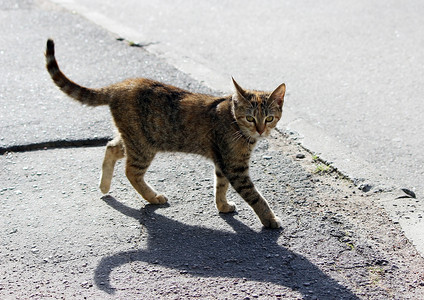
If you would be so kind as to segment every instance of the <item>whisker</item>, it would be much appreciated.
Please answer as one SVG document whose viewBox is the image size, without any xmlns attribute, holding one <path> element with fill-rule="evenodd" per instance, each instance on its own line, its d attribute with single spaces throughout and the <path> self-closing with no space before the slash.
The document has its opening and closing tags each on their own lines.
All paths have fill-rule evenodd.
<svg viewBox="0 0 424 300">
<path fill-rule="evenodd" d="M 239 132 L 235 132 L 238 133 L 237 135 L 233 137 L 232 141 L 235 142 L 236 142 L 244 136 Z"/>
</svg>

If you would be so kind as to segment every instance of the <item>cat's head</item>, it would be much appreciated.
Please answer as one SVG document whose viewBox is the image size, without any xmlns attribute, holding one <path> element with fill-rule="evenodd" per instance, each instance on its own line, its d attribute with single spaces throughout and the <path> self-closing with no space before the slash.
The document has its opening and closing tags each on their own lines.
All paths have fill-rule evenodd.
<svg viewBox="0 0 424 300">
<path fill-rule="evenodd" d="M 240 87 L 234 79 L 233 80 L 235 91 L 233 96 L 232 107 L 233 114 L 236 119 L 241 131 L 247 136 L 256 140 L 269 135 L 272 129 L 276 126 L 282 115 L 282 108 L 284 101 L 284 97 L 286 88 L 284 83 L 280 85 L 271 93 L 256 91 L 245 90 Z"/>
</svg>

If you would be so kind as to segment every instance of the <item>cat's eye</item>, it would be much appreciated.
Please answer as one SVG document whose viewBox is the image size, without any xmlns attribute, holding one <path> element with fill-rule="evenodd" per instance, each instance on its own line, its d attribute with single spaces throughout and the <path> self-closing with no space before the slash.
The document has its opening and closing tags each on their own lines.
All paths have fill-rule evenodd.
<svg viewBox="0 0 424 300">
<path fill-rule="evenodd" d="M 266 118 L 266 122 L 271 122 L 275 119 L 274 118 L 273 116 L 269 116 Z"/>
<path fill-rule="evenodd" d="M 246 116 L 246 120 L 250 122 L 254 122 L 254 118 L 251 116 Z"/>
</svg>

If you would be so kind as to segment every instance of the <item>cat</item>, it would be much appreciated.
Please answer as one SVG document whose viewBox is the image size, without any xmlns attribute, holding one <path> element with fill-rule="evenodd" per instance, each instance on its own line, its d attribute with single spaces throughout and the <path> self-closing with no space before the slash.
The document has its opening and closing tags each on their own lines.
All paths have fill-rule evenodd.
<svg viewBox="0 0 424 300">
<path fill-rule="evenodd" d="M 127 79 L 119 83 L 96 89 L 81 86 L 67 78 L 60 70 L 56 60 L 53 40 L 48 39 L 46 47 L 46 67 L 55 84 L 66 94 L 83 104 L 90 106 L 108 105 L 119 133 L 114 139 L 107 144 L 102 169 L 100 184 L 100 191 L 105 194 L 109 192 L 115 164 L 120 159 L 126 157 L 125 173 L 131 184 L 143 198 L 152 204 L 163 204 L 167 202 L 166 196 L 157 192 L 144 180 L 144 175 L 157 152 L 181 152 L 198 154 L 212 160 L 215 166 L 215 201 L 219 212 L 228 213 L 235 211 L 235 204 L 226 200 L 226 194 L 230 183 L 238 193 L 253 209 L 265 227 L 274 228 L 281 228 L 281 221 L 273 212 L 264 198 L 256 189 L 249 175 L 249 164 L 251 153 L 257 141 L 269 135 L 281 117 L 286 87 L 284 83 L 280 85 L 271 93 L 243 89 L 232 77 L 235 93 L 224 97 L 218 97 L 190 92 L 179 88 L 146 78 Z"/>
</svg>

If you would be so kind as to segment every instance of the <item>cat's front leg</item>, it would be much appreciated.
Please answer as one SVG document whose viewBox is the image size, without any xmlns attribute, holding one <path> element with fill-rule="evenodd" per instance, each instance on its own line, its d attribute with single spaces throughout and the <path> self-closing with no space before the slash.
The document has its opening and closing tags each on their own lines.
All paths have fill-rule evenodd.
<svg viewBox="0 0 424 300">
<path fill-rule="evenodd" d="M 270 228 L 277 228 L 281 227 L 281 220 L 277 217 L 275 215 L 269 206 L 267 201 L 263 197 L 256 189 L 253 184 L 248 173 L 248 167 L 244 166 L 237 166 L 232 168 L 228 168 L 226 176 L 229 181 L 234 188 L 240 195 L 253 209 L 261 221 L 264 226 Z"/>
<path fill-rule="evenodd" d="M 215 165 L 215 195 L 216 205 L 220 213 L 227 213 L 234 212 L 236 208 L 235 204 L 232 202 L 228 202 L 226 196 L 229 185 L 229 182 L 227 178 L 226 178 L 221 170 L 218 165 Z"/>
</svg>

